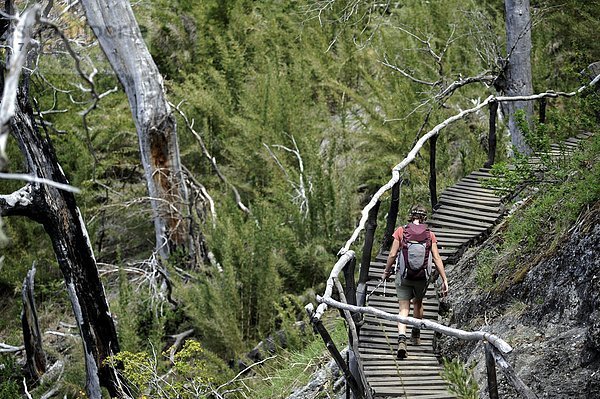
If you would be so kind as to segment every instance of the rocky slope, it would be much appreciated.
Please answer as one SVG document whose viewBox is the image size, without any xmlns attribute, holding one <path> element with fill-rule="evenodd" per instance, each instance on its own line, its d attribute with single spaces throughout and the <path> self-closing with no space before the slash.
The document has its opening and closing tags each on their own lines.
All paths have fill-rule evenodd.
<svg viewBox="0 0 600 399">
<path fill-rule="evenodd" d="M 460 263 L 449 269 L 449 277 L 452 290 L 448 298 L 450 310 L 446 321 L 452 326 L 468 330 L 488 330 L 500 336 L 511 344 L 515 350 L 506 357 L 519 376 L 539 398 L 600 398 L 600 258 L 599 254 L 600 234 L 600 204 L 596 203 L 573 227 L 554 253 L 544 259 L 520 259 L 520 264 L 535 263 L 518 282 L 500 291 L 485 292 L 476 283 L 476 252 L 482 248 L 475 249 L 466 254 Z M 488 397 L 483 348 L 480 343 L 468 343 L 454 339 L 442 338 L 440 344 L 442 354 L 449 357 L 459 357 L 468 364 L 475 365 L 475 376 L 479 384 L 481 397 Z M 500 370 L 498 376 L 500 398 L 515 398 L 520 397 Z"/>
</svg>

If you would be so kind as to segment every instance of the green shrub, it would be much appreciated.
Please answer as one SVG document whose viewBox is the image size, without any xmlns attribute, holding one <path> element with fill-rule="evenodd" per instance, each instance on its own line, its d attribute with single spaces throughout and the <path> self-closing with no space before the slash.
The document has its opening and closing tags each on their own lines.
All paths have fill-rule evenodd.
<svg viewBox="0 0 600 399">
<path fill-rule="evenodd" d="M 149 398 L 162 399 L 192 399 L 209 397 L 213 390 L 223 386 L 233 377 L 231 371 L 217 356 L 206 350 L 197 341 L 187 340 L 179 352 L 171 356 L 170 351 L 163 352 L 161 357 L 144 352 L 132 352 L 124 351 L 108 358 L 107 363 L 113 367 L 118 368 L 120 375 L 125 379 L 133 397 L 141 399 Z M 170 356 L 174 363 L 169 366 L 167 360 Z M 165 374 L 165 368 L 171 370 Z"/>
<path fill-rule="evenodd" d="M 0 355 L 0 399 L 13 399 L 21 396 L 21 383 L 23 376 L 20 369 L 12 356 L 6 355 Z"/>
<path fill-rule="evenodd" d="M 479 387 L 473 375 L 474 365 L 470 366 L 465 365 L 459 359 L 451 359 L 453 360 L 444 359 L 443 364 L 444 368 L 441 376 L 449 383 L 449 389 L 452 393 L 456 394 L 459 399 L 479 399 Z"/>
</svg>

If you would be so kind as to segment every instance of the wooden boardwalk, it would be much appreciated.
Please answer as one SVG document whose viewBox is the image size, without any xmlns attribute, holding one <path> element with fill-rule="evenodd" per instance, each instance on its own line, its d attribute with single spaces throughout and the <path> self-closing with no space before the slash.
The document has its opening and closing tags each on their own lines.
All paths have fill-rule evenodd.
<svg viewBox="0 0 600 399">
<path fill-rule="evenodd" d="M 396 359 L 397 339 L 398 332 L 396 323 L 367 315 L 360 332 L 359 348 L 366 378 L 375 398 L 448 399 L 457 397 L 448 391 L 448 386 L 441 376 L 442 368 L 433 346 L 433 331 L 421 330 L 421 345 L 415 346 L 408 342 L 408 358 L 401 360 Z M 438 239 L 438 245 L 442 258 L 446 264 L 454 263 L 462 254 L 468 245 L 487 235 L 504 214 L 502 198 L 491 189 L 483 187 L 482 182 L 492 177 L 487 169 L 480 169 L 463 178 L 441 194 L 438 205 L 427 223 Z M 390 313 L 397 313 L 398 307 L 393 278 L 373 292 L 380 280 L 387 258 L 388 252 L 384 252 L 376 256 L 370 265 L 367 291 L 370 295 L 367 304 Z M 434 288 L 430 285 L 424 303 L 424 318 L 438 322 L 439 302 Z M 551 156 L 564 156 L 576 149 L 580 141 L 588 138 L 589 134 L 581 134 L 560 144 L 552 145 Z M 532 157 L 530 163 L 537 163 L 539 158 Z M 406 335 L 410 337 L 411 327 L 408 326 Z"/>
</svg>

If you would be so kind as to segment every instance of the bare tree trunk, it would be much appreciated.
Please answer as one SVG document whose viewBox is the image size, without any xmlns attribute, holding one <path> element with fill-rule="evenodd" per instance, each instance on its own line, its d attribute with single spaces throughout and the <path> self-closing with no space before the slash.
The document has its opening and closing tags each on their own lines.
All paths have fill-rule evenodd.
<svg viewBox="0 0 600 399">
<path fill-rule="evenodd" d="M 46 358 L 43 350 L 42 343 L 34 297 L 34 280 L 36 269 L 34 264 L 24 280 L 22 291 L 23 308 L 21 316 L 25 349 L 26 353 L 26 364 L 25 368 L 31 380 L 36 381 L 43 375 L 46 370 Z"/>
<path fill-rule="evenodd" d="M 116 330 L 99 276 L 91 244 L 82 218 L 72 193 L 41 183 L 31 183 L 11 195 L 0 196 L 0 216 L 15 215 L 24 215 L 42 224 L 51 239 L 58 263 L 64 278 L 82 339 L 87 373 L 86 388 L 88 396 L 93 399 L 101 399 L 101 385 L 107 388 L 111 396 L 118 396 L 116 377 L 113 370 L 102 363 L 107 357 L 119 351 Z M 67 183 L 67 180 L 58 162 L 52 144 L 37 130 L 26 92 L 22 90 L 18 97 L 19 101 L 11 125 L 13 134 L 18 142 L 27 164 L 28 172 L 37 177 Z"/>
<path fill-rule="evenodd" d="M 176 122 L 165 96 L 162 78 L 145 44 L 128 0 L 81 0 L 88 21 L 99 41 L 100 45 L 117 75 L 127 94 L 137 130 L 143 166 L 154 213 L 157 249 L 162 259 L 167 259 L 172 252 L 179 248 L 189 252 L 189 222 L 187 209 L 188 195 L 183 179 L 176 129 Z"/>
<path fill-rule="evenodd" d="M 505 0 L 505 9 L 507 44 L 508 62 L 506 66 L 504 94 L 508 96 L 518 96 L 529 95 L 533 94 L 531 63 L 531 33 L 530 0 Z M 507 102 L 503 107 L 507 111 L 512 145 L 520 152 L 527 154 L 532 151 L 525 141 L 523 133 L 516 124 L 515 113 L 519 110 L 524 110 L 527 123 L 531 125 L 533 115 L 533 104 L 531 101 Z"/>
</svg>

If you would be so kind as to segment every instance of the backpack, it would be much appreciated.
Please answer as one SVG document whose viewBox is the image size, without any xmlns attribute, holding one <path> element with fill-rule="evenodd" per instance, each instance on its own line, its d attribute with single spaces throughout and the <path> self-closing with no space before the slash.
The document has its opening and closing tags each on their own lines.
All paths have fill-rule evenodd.
<svg viewBox="0 0 600 399">
<path fill-rule="evenodd" d="M 401 243 L 402 247 L 398 252 L 396 264 L 396 272 L 399 277 L 410 280 L 420 280 L 429 278 L 432 271 L 432 262 L 431 247 L 432 243 L 430 230 L 423 224 L 416 224 L 410 223 L 405 226 Z"/>
</svg>

